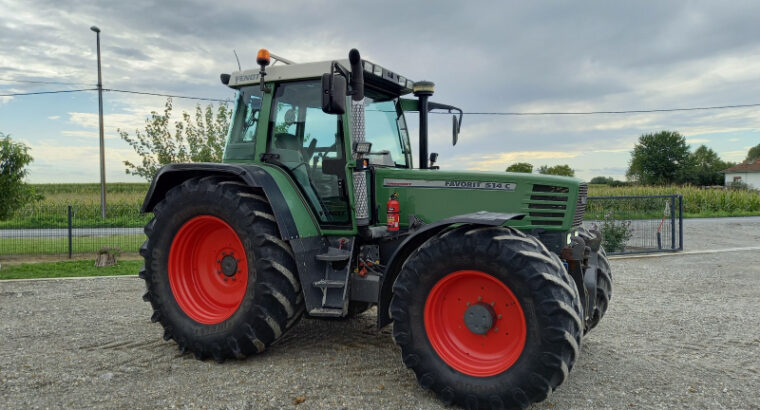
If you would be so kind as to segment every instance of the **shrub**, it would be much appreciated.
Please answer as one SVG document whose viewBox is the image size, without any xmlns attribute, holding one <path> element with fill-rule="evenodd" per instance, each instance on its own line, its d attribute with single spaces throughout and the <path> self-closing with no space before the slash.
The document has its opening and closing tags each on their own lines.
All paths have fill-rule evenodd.
<svg viewBox="0 0 760 410">
<path fill-rule="evenodd" d="M 626 243 L 630 240 L 633 235 L 631 227 L 632 222 L 629 220 L 616 220 L 614 217 L 613 212 L 607 212 L 604 216 L 601 226 L 601 230 L 603 237 L 603 247 L 609 252 L 620 252 L 624 251 Z"/>
</svg>

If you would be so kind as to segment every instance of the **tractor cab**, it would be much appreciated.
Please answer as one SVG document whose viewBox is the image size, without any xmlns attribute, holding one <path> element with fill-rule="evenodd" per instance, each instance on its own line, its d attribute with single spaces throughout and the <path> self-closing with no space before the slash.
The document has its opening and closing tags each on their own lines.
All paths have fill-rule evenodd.
<svg viewBox="0 0 760 410">
<path fill-rule="evenodd" d="M 267 163 L 283 169 L 296 184 L 322 227 L 335 228 L 355 226 L 351 218 L 352 199 L 358 196 L 352 174 L 359 159 L 375 168 L 413 169 L 413 160 L 405 112 L 416 111 L 423 105 L 429 110 L 439 108 L 462 111 L 454 107 L 427 102 L 427 97 L 432 94 L 432 83 L 422 81 L 418 84 L 379 65 L 362 59 L 358 69 L 345 60 L 297 64 L 270 54 L 264 50 L 259 55 L 260 71 L 250 70 L 222 76 L 222 82 L 238 91 L 223 159 L 226 163 Z M 426 135 L 420 146 L 420 168 L 428 168 L 427 143 L 427 115 L 421 115 L 421 130 Z M 340 92 L 331 92 L 324 82 L 353 81 L 351 92 L 343 85 Z M 337 100 L 338 109 L 325 108 L 325 97 Z M 414 91 L 419 100 L 402 97 Z M 358 108 L 355 97 L 360 91 L 363 96 Z M 353 113 L 344 110 L 347 103 L 354 106 Z M 454 120 L 456 136 L 461 118 Z M 271 59 L 284 64 L 269 66 Z M 362 83 L 356 83 L 357 77 L 361 77 Z M 355 116 L 360 110 L 362 119 Z"/>
</svg>

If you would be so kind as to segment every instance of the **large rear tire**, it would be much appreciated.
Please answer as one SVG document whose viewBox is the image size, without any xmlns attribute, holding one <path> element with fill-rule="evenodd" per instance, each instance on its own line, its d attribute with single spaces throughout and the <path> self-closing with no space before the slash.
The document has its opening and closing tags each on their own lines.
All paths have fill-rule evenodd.
<svg viewBox="0 0 760 410">
<path fill-rule="evenodd" d="M 233 357 L 242 358 L 262 351 L 296 323 L 303 313 L 303 301 L 292 250 L 280 237 L 271 208 L 262 193 L 241 183 L 213 177 L 191 179 L 171 189 L 166 196 L 154 209 L 154 218 L 144 227 L 147 238 L 140 251 L 146 263 L 139 275 L 146 281 L 147 291 L 143 297 L 153 308 L 152 321 L 162 323 L 165 340 L 175 339 L 181 352 L 190 351 L 199 359 L 211 357 L 220 362 Z"/>
<path fill-rule="evenodd" d="M 394 339 L 401 348 L 403 362 L 415 372 L 420 385 L 435 392 L 442 401 L 472 408 L 504 408 L 525 407 L 545 399 L 549 393 L 563 382 L 578 357 L 583 329 L 581 305 L 575 284 L 556 258 L 535 238 L 509 228 L 465 226 L 451 230 L 431 239 L 413 253 L 405 263 L 394 285 L 391 306 Z"/>
</svg>

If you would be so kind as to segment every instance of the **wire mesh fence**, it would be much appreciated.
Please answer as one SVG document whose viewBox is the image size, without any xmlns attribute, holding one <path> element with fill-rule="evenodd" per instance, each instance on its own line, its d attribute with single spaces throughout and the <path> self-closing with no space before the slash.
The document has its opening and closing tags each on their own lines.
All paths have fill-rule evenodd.
<svg viewBox="0 0 760 410">
<path fill-rule="evenodd" d="M 588 198 L 584 225 L 588 227 L 592 224 L 596 224 L 602 232 L 604 239 L 603 244 L 608 254 L 626 254 L 677 251 L 683 250 L 683 197 L 679 195 L 654 195 L 650 196 L 593 196 Z"/>
<path fill-rule="evenodd" d="M 63 259 L 95 254 L 103 248 L 118 248 L 121 253 L 137 253 L 145 237 L 142 227 L 149 219 L 151 215 L 142 215 L 137 207 L 125 205 L 115 205 L 107 207 L 107 218 L 102 220 L 99 207 L 79 205 L 38 205 L 20 209 L 10 220 L 0 222 L 0 260 L 21 256 L 45 256 Z"/>
</svg>

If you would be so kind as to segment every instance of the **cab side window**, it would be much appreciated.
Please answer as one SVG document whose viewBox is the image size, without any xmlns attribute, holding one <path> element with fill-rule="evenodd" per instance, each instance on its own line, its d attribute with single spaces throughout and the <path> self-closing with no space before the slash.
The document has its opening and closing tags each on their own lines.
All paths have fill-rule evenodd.
<svg viewBox="0 0 760 410">
<path fill-rule="evenodd" d="M 256 132 L 259 121 L 260 112 L 262 105 L 262 93 L 257 85 L 242 88 L 239 92 L 233 114 L 224 156 L 225 159 L 235 159 L 252 160 L 254 151 Z"/>
<path fill-rule="evenodd" d="M 345 162 L 342 141 L 342 124 L 339 116 L 324 113 L 321 108 L 321 83 L 318 79 L 281 84 L 276 88 L 269 123 L 269 132 L 267 144 L 267 153 L 276 154 L 276 160 L 288 169 L 321 221 L 327 223 L 345 223 L 349 221 L 348 204 L 340 186 L 340 181 L 345 179 Z"/>
</svg>

